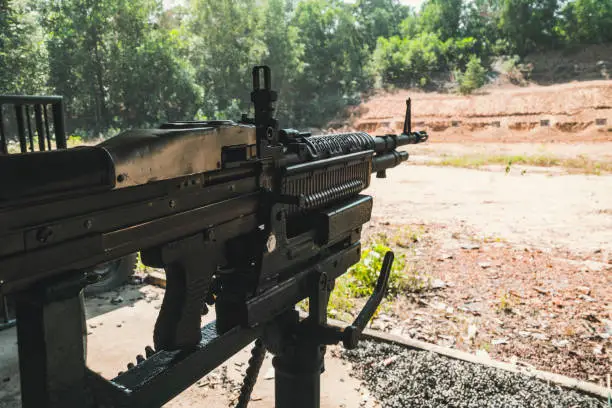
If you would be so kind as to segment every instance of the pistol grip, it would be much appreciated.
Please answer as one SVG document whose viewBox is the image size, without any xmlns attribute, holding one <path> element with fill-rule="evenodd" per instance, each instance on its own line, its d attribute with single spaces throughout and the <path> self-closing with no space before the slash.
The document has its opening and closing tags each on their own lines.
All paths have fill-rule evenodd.
<svg viewBox="0 0 612 408">
<path fill-rule="evenodd" d="M 216 271 L 216 246 L 205 243 L 201 236 L 196 240 L 201 240 L 197 246 L 186 245 L 189 250 L 181 251 L 181 245 L 162 249 L 162 259 L 166 273 L 166 289 L 159 315 L 154 328 L 154 342 L 156 350 L 172 350 L 196 347 L 201 339 L 201 318 L 203 307 L 211 286 L 213 276 Z"/>
</svg>

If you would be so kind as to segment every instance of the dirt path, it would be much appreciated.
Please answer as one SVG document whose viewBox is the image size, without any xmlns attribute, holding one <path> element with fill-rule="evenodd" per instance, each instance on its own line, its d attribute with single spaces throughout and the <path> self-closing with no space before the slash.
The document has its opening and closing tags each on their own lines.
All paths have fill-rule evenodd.
<svg viewBox="0 0 612 408">
<path fill-rule="evenodd" d="M 612 176 L 585 176 L 581 175 L 551 176 L 528 173 L 522 176 L 520 171 L 510 171 L 509 175 L 502 171 L 493 172 L 466 169 L 403 165 L 389 172 L 388 179 L 375 179 L 367 192 L 375 197 L 373 218 L 399 224 L 422 223 L 438 223 L 446 225 L 469 225 L 486 237 L 500 238 L 516 244 L 531 245 L 546 248 L 562 247 L 579 251 L 612 250 Z"/>
</svg>

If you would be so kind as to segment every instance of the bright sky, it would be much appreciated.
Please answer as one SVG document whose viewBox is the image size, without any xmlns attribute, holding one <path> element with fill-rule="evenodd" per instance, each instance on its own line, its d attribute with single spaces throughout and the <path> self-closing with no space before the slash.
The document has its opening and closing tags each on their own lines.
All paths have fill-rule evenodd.
<svg viewBox="0 0 612 408">
<path fill-rule="evenodd" d="M 418 10 L 420 10 L 420 7 L 424 0 L 400 0 L 401 3 L 412 7 Z"/>
<path fill-rule="evenodd" d="M 424 0 L 399 0 L 400 3 L 410 6 L 416 9 L 417 11 L 420 10 L 420 7 Z M 344 0 L 345 2 L 349 3 L 353 3 L 356 1 L 354 0 Z"/>
<path fill-rule="evenodd" d="M 420 10 L 420 7 L 424 0 L 400 0 L 401 3 L 407 5 L 414 7 L 416 10 Z M 183 2 L 180 0 L 163 0 L 164 6 L 167 9 L 172 7 L 178 4 L 180 4 Z M 350 2 L 354 2 L 354 0 L 346 0 L 344 1 Z"/>
</svg>

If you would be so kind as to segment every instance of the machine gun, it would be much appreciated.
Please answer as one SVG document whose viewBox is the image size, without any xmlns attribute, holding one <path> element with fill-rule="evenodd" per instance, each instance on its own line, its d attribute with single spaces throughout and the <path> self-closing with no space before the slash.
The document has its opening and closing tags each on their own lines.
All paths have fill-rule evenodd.
<svg viewBox="0 0 612 408">
<path fill-rule="evenodd" d="M 11 175 L 0 180 L 0 281 L 3 291 L 16 296 L 22 400 L 24 408 L 87 407 L 159 407 L 255 340 L 255 346 L 238 405 L 245 408 L 266 350 L 274 354 L 276 408 L 318 408 L 320 375 L 324 367 L 325 345 L 342 343 L 348 348 L 356 347 L 361 332 L 384 297 L 394 254 L 387 252 L 375 292 L 353 324 L 341 330 L 326 325 L 326 306 L 335 280 L 360 259 L 361 228 L 371 217 L 373 197 L 359 194 L 369 186 L 372 172 L 383 178 L 386 170 L 408 160 L 408 154 L 397 147 L 427 141 L 427 133 L 410 131 L 410 101 L 402 134 L 377 137 L 361 132 L 314 136 L 291 129 L 281 129 L 273 114 L 277 95 L 271 88 L 271 73 L 266 65 L 253 68 L 254 119 L 244 115 L 240 121 L 200 121 L 167 123 L 156 129 L 126 131 L 95 146 L 0 156 L 0 174 Z M 143 264 L 166 269 L 167 287 L 154 330 L 154 349 L 127 371 L 108 381 L 86 367 L 82 290 L 95 276 L 87 268 L 140 250 Z M 215 304 L 216 321 L 201 328 L 201 317 L 208 305 Z M 308 297 L 309 316 L 301 319 L 294 306 Z"/>
</svg>

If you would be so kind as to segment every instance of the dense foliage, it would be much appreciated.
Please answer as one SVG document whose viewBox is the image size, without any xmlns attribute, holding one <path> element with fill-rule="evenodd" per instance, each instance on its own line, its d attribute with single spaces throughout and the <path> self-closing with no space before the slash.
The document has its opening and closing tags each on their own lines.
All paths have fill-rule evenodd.
<svg viewBox="0 0 612 408">
<path fill-rule="evenodd" d="M 249 107 L 250 68 L 262 63 L 272 66 L 274 86 L 279 92 L 278 114 L 284 126 L 322 126 L 350 105 L 358 103 L 364 93 L 377 86 L 402 86 L 433 87 L 440 76 L 455 77 L 462 92 L 469 92 L 482 85 L 492 57 L 503 55 L 524 55 L 533 51 L 612 41 L 612 0 L 426 0 L 420 10 L 411 9 L 397 0 L 357 0 L 351 3 L 340 0 L 185 0 L 170 8 L 161 0 L 0 0 L 0 93 L 54 93 L 66 96 L 69 130 L 86 135 L 104 134 L 121 128 L 154 125 L 166 120 L 204 118 L 236 118 Z"/>
</svg>

